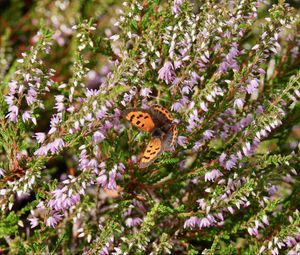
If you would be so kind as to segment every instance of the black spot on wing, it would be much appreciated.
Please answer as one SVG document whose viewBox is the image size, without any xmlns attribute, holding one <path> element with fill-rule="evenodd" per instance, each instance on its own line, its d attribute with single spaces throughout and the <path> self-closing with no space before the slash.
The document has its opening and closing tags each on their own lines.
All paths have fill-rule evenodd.
<svg viewBox="0 0 300 255">
<path fill-rule="evenodd" d="M 130 118 L 130 121 L 132 121 L 135 116 L 135 114 L 132 114 Z"/>
</svg>

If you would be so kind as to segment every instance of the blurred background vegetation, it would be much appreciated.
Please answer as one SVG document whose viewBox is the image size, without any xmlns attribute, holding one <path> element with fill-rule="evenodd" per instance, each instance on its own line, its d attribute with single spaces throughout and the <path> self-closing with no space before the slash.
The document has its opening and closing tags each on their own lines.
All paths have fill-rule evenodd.
<svg viewBox="0 0 300 255">
<path fill-rule="evenodd" d="M 0 92 L 6 94 L 7 92 L 7 85 L 12 75 L 15 70 L 14 66 L 17 59 L 21 57 L 21 53 L 27 51 L 37 40 L 36 35 L 37 31 L 42 27 L 48 28 L 52 31 L 55 42 L 50 57 L 46 59 L 46 64 L 49 68 L 53 68 L 56 72 L 53 78 L 55 82 L 68 82 L 72 75 L 73 66 L 75 55 L 76 40 L 71 27 L 83 20 L 87 20 L 96 24 L 96 30 L 93 35 L 94 50 L 85 52 L 84 58 L 89 59 L 88 66 L 90 70 L 86 79 L 86 85 L 91 88 L 97 88 L 105 79 L 110 70 L 111 64 L 110 60 L 118 60 L 118 54 L 113 50 L 113 46 L 105 38 L 109 37 L 116 33 L 118 28 L 114 25 L 120 15 L 119 11 L 122 7 L 123 0 L 92 0 L 82 1 L 78 0 L 62 1 L 42 0 L 34 1 L 26 0 L 22 1 L 18 0 L 0 0 L 0 79 L 1 83 Z M 283 132 L 275 132 L 276 136 L 270 138 L 259 147 L 258 153 L 265 153 L 266 151 L 275 153 L 288 154 L 294 150 L 298 150 L 297 147 L 300 141 L 300 110 L 298 105 L 292 112 L 288 114 L 288 119 L 281 128 Z M 69 174 L 72 170 L 65 158 L 57 159 L 48 163 L 47 168 L 54 178 L 58 178 L 63 173 Z M 281 73 L 280 79 L 286 80 L 299 69 L 300 63 L 300 54 L 298 54 L 298 58 L 291 67 L 286 62 L 284 67 L 285 73 Z M 44 120 L 37 129 L 41 132 L 49 129 L 48 124 L 52 113 L 45 115 Z M 257 21 L 257 27 L 267 13 L 267 8 L 261 10 L 260 17 Z M 296 0 L 287 2 L 300 11 L 300 1 Z M 244 43 L 246 44 L 255 40 L 255 27 L 254 32 L 248 37 Z M 197 12 L 203 1 L 194 1 L 194 12 Z M 54 98 L 49 97 L 47 105 L 54 105 Z M 16 204 L 14 209 L 19 210 L 25 204 Z M 205 241 L 201 242 L 202 247 L 206 246 Z M 298 35 L 300 34 L 300 26 L 297 27 Z M 268 2 L 269 6 L 273 2 Z"/>
</svg>

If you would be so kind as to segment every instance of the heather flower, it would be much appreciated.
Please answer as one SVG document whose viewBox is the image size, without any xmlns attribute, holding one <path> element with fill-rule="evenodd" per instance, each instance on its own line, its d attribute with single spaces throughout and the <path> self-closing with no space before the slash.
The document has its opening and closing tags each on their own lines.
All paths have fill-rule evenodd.
<svg viewBox="0 0 300 255">
<path fill-rule="evenodd" d="M 137 217 L 134 218 L 127 218 L 125 222 L 126 226 L 131 227 L 139 226 L 141 223 L 142 221 L 143 220 Z"/>
<path fill-rule="evenodd" d="M 183 146 L 187 145 L 187 141 L 188 142 L 186 137 L 184 136 L 178 136 L 177 141 L 178 145 Z"/>
<path fill-rule="evenodd" d="M 54 228 L 60 220 L 62 217 L 63 216 L 57 213 L 54 213 L 50 216 L 49 217 L 46 222 L 46 226 Z"/>
<path fill-rule="evenodd" d="M 30 223 L 31 228 L 36 228 L 34 227 L 38 226 L 39 222 L 38 223 L 38 218 L 34 217 L 30 218 L 27 219 L 31 222 Z"/>
<path fill-rule="evenodd" d="M 93 140 L 96 144 L 101 142 L 105 139 L 105 135 L 101 132 L 100 131 L 96 131 L 93 136 Z"/>
<path fill-rule="evenodd" d="M 219 177 L 223 175 L 218 169 L 214 169 L 211 171 L 206 173 L 205 176 L 205 181 L 213 181 Z"/>
<path fill-rule="evenodd" d="M 172 9 L 174 14 L 176 14 L 180 12 L 180 7 L 183 3 L 183 0 L 174 0 Z"/>
<path fill-rule="evenodd" d="M 184 226 L 184 228 L 194 228 L 196 226 L 200 226 L 200 221 L 201 221 L 198 217 L 194 216 L 192 216 L 192 217 L 185 221 Z"/>
<path fill-rule="evenodd" d="M 150 88 L 142 88 L 140 92 L 140 95 L 143 97 L 149 97 L 149 96 L 152 92 Z"/>
<path fill-rule="evenodd" d="M 234 103 L 234 107 L 240 109 L 238 110 L 242 110 L 242 109 L 244 105 L 244 100 L 241 98 L 239 98 L 235 100 Z"/>
<path fill-rule="evenodd" d="M 50 150 L 52 154 L 55 154 L 56 153 L 63 148 L 65 144 L 63 140 L 60 138 L 58 138 L 54 140 L 54 142 L 48 144 L 48 150 Z"/>
<path fill-rule="evenodd" d="M 5 172 L 7 172 L 2 168 L 0 168 L 0 176 L 4 177 L 5 176 Z"/>
<path fill-rule="evenodd" d="M 106 187 L 107 185 L 107 176 L 103 174 L 101 175 L 97 178 L 97 183 L 103 187 Z"/>
<path fill-rule="evenodd" d="M 210 226 L 211 224 L 210 220 L 206 218 L 202 218 L 200 221 L 200 225 L 199 223 L 198 225 L 200 229 L 205 228 Z"/>
<path fill-rule="evenodd" d="M 168 85 L 173 79 L 175 74 L 173 65 L 172 64 L 170 61 L 166 61 L 164 65 L 158 72 L 159 75 L 158 78 L 165 81 Z"/>
<path fill-rule="evenodd" d="M 257 80 L 255 79 L 253 80 L 251 80 L 249 84 L 248 84 L 246 89 L 248 94 L 253 94 L 254 91 L 258 89 L 259 84 Z"/>
<path fill-rule="evenodd" d="M 23 228 L 38 230 L 48 226 L 47 232 L 51 237 L 42 249 L 60 252 L 70 243 L 72 250 L 87 254 L 124 254 L 139 253 L 164 254 L 180 252 L 188 254 L 191 243 L 203 241 L 203 228 L 206 240 L 214 240 L 214 245 L 205 247 L 205 253 L 227 253 L 229 244 L 234 248 L 240 245 L 236 240 L 245 239 L 247 244 L 238 247 L 246 253 L 297 253 L 300 236 L 298 232 L 299 212 L 292 205 L 297 204 L 295 194 L 298 160 L 297 104 L 300 98 L 299 75 L 297 68 L 297 49 L 299 45 L 297 10 L 284 3 L 270 5 L 256 1 L 231 1 L 227 4 L 206 2 L 194 9 L 190 1 L 175 0 L 162 3 L 153 1 L 143 4 L 138 1 L 124 2 L 117 11 L 117 21 L 112 11 L 103 29 L 101 16 L 96 24 L 73 17 L 93 17 L 107 7 L 79 8 L 76 1 L 58 1 L 49 5 L 42 1 L 37 5 L 35 17 L 21 15 L 28 33 L 24 34 L 21 26 L 0 37 L 0 77 L 3 81 L 1 158 L 0 179 L 0 207 L 3 212 L 2 222 L 14 220 Z M 127 128 L 122 113 L 127 108 L 146 108 L 159 103 L 172 112 L 179 129 L 178 144 L 172 153 L 162 153 L 147 169 L 138 169 L 139 159 L 149 153 L 144 149 L 154 133 Z M 19 237 L 28 244 L 26 248 L 30 254 L 36 238 L 30 230 Z M 58 245 L 55 241 L 67 224 L 72 225 L 72 234 Z M 18 53 L 14 44 L 20 37 L 26 52 Z M 43 28 L 35 37 L 29 38 L 32 32 L 40 28 L 43 23 L 50 31 Z M 10 24 L 9 17 L 12 11 L 8 9 L 3 24 Z M 222 231 L 228 233 L 229 239 L 216 238 Z M 278 224 L 278 231 L 273 232 L 271 226 Z M 165 132 L 163 125 L 155 133 Z M 12 239 L 10 232 L 5 230 L 8 239 Z M 143 120 L 150 128 L 153 122 Z M 287 192 L 279 192 L 283 184 Z M 61 62 L 54 63 L 58 59 L 63 59 L 64 67 Z M 11 56 L 17 56 L 15 65 Z M 177 234 L 182 226 L 186 229 Z M 27 221 L 22 218 L 29 214 Z M 73 47 L 61 47 L 68 44 Z"/>
</svg>

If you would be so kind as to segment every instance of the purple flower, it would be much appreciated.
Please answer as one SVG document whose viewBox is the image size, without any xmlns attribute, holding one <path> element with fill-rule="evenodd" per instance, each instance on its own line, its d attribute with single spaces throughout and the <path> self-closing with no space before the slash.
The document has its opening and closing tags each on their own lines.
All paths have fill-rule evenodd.
<svg viewBox="0 0 300 255">
<path fill-rule="evenodd" d="M 200 141 L 196 141 L 194 146 L 193 147 L 193 151 L 195 152 L 199 151 L 200 148 L 204 145 L 204 141 L 202 140 L 198 140 Z"/>
<path fill-rule="evenodd" d="M 4 177 L 5 176 L 5 172 L 7 172 L 2 168 L 0 168 L 0 176 Z"/>
<path fill-rule="evenodd" d="M 248 229 L 247 229 L 249 234 L 252 236 L 257 236 L 258 235 L 258 231 L 257 228 L 254 228 L 248 227 Z"/>
<path fill-rule="evenodd" d="M 200 224 L 200 219 L 198 217 L 194 216 L 192 216 L 192 217 L 185 221 L 184 226 L 184 228 L 194 228 L 195 226 L 199 226 Z"/>
<path fill-rule="evenodd" d="M 179 112 L 183 107 L 183 106 L 180 102 L 176 102 L 171 106 L 171 110 L 174 111 Z"/>
<path fill-rule="evenodd" d="M 228 209 L 227 210 L 232 214 L 234 214 L 234 209 L 230 206 L 226 208 Z"/>
<path fill-rule="evenodd" d="M 178 136 L 177 141 L 177 143 L 181 146 L 185 146 L 187 143 L 187 138 L 184 136 Z"/>
<path fill-rule="evenodd" d="M 17 118 L 19 110 L 17 106 L 13 105 L 11 105 L 8 110 L 9 112 L 6 116 L 7 119 L 8 117 L 9 121 L 13 122 L 17 122 Z"/>
<path fill-rule="evenodd" d="M 284 241 L 287 245 L 289 247 L 293 247 L 296 243 L 297 245 L 297 240 L 293 237 L 291 236 L 289 236 L 285 238 Z"/>
<path fill-rule="evenodd" d="M 238 110 L 242 110 L 244 105 L 244 99 L 240 98 L 239 98 L 235 100 L 234 103 L 234 107 L 240 109 Z"/>
<path fill-rule="evenodd" d="M 175 72 L 174 73 L 174 68 L 171 62 L 170 61 L 166 61 L 163 67 L 158 71 L 159 75 L 158 78 L 165 81 L 168 85 L 174 78 Z"/>
<path fill-rule="evenodd" d="M 108 110 L 107 107 L 102 105 L 98 111 L 96 113 L 96 118 L 99 120 L 104 118 L 105 116 L 106 118 L 107 110 Z"/>
<path fill-rule="evenodd" d="M 224 73 L 228 70 L 231 69 L 235 72 L 239 70 L 239 66 L 236 60 L 236 59 L 240 53 L 242 52 L 238 50 L 238 45 L 236 42 L 232 44 L 232 48 L 230 49 L 228 54 L 224 57 L 223 61 L 220 65 L 218 70 L 220 73 Z"/>
<path fill-rule="evenodd" d="M 202 198 L 203 199 L 198 199 L 197 202 L 199 204 L 199 208 L 201 208 L 201 210 L 205 210 L 207 205 L 204 199 Z"/>
<path fill-rule="evenodd" d="M 34 228 L 39 224 L 38 219 L 39 218 L 33 217 L 27 219 L 31 222 L 30 223 L 31 228 Z"/>
<path fill-rule="evenodd" d="M 32 105 L 33 104 L 37 101 L 37 94 L 36 90 L 32 87 L 30 87 L 30 90 L 29 88 L 28 93 L 26 97 L 25 98 L 28 106 Z"/>
<path fill-rule="evenodd" d="M 215 215 L 219 220 L 224 221 L 224 218 L 222 213 L 218 213 Z"/>
<path fill-rule="evenodd" d="M 142 88 L 140 92 L 140 96 L 145 97 L 150 97 L 148 96 L 152 93 L 151 89 L 147 88 Z"/>
<path fill-rule="evenodd" d="M 106 187 L 107 183 L 107 176 L 103 174 L 104 175 L 100 175 L 97 179 L 97 183 L 103 187 Z"/>
<path fill-rule="evenodd" d="M 50 121 L 50 127 L 51 127 L 49 131 L 48 130 L 48 134 L 54 134 L 52 133 L 56 132 L 57 128 L 57 126 L 58 128 L 61 122 L 61 115 L 62 117 L 61 113 L 59 113 L 54 115 L 53 115 Z"/>
<path fill-rule="evenodd" d="M 37 132 L 39 133 L 35 133 L 34 137 L 35 137 L 38 143 L 43 143 L 44 142 L 46 137 L 45 133 L 41 132 Z"/>
<path fill-rule="evenodd" d="M 247 86 L 246 90 L 248 94 L 252 94 L 256 89 L 257 91 L 257 89 L 259 85 L 258 81 L 255 79 L 251 80 L 250 82 Z"/>
<path fill-rule="evenodd" d="M 93 140 L 95 144 L 97 144 L 101 142 L 105 139 L 105 137 L 103 133 L 99 131 L 96 131 L 93 136 Z"/>
<path fill-rule="evenodd" d="M 117 174 L 115 169 L 114 169 L 110 171 L 109 174 L 109 181 L 107 187 L 108 189 L 115 190 L 117 187 L 116 180 L 116 176 Z"/>
<path fill-rule="evenodd" d="M 209 111 L 208 110 L 207 105 L 205 102 L 201 102 L 200 104 L 200 108 L 205 112 Z"/>
<path fill-rule="evenodd" d="M 46 224 L 46 226 L 54 228 L 61 219 L 62 217 L 62 215 L 61 215 L 56 212 L 55 212 L 47 219 Z"/>
<path fill-rule="evenodd" d="M 61 189 L 58 189 L 53 191 L 52 194 L 53 194 L 53 198 L 49 200 L 48 205 L 48 206 L 57 211 L 63 210 L 63 211 L 68 209 L 72 206 L 76 204 L 80 201 L 80 196 L 78 193 L 74 193 L 73 190 L 69 189 L 69 191 L 67 186 L 65 186 Z"/>
<path fill-rule="evenodd" d="M 44 145 L 46 146 L 42 146 L 34 152 L 34 155 L 40 156 L 47 155 L 47 154 L 49 150 L 49 149 L 48 145 Z"/>
<path fill-rule="evenodd" d="M 55 102 L 56 100 L 55 107 L 53 108 L 57 109 L 58 112 L 61 112 L 65 110 L 65 107 L 63 102 L 64 100 L 64 95 L 56 95 L 55 98 Z"/>
<path fill-rule="evenodd" d="M 175 14 L 179 13 L 181 9 L 180 8 L 183 3 L 183 0 L 174 0 L 172 9 L 174 14 Z"/>
<path fill-rule="evenodd" d="M 142 221 L 142 219 L 138 217 L 134 217 L 136 218 L 127 218 L 125 222 L 126 226 L 130 227 L 134 227 L 140 225 Z"/>
<path fill-rule="evenodd" d="M 226 157 L 226 154 L 224 152 L 220 155 L 219 160 L 220 164 L 223 166 L 224 161 Z"/>
<path fill-rule="evenodd" d="M 207 141 L 214 137 L 214 131 L 212 130 L 206 130 L 203 134 L 203 140 L 206 141 Z"/>
<path fill-rule="evenodd" d="M 237 163 L 233 160 L 228 160 L 225 164 L 225 169 L 227 170 L 231 170 L 236 164 Z"/>
<path fill-rule="evenodd" d="M 210 220 L 207 218 L 203 218 L 200 220 L 200 224 L 198 225 L 200 229 L 210 226 L 211 224 Z"/>
<path fill-rule="evenodd" d="M 189 116 L 188 122 L 189 124 L 187 128 L 188 133 L 189 132 L 192 132 L 194 128 L 196 128 L 201 122 L 202 124 L 203 118 L 200 119 L 198 116 L 198 111 L 195 109 Z"/>
<path fill-rule="evenodd" d="M 125 173 L 124 172 L 126 168 L 124 164 L 123 163 L 119 163 L 118 165 L 118 169 L 121 173 Z"/>
<path fill-rule="evenodd" d="M 188 86 L 184 86 L 181 90 L 181 94 L 184 95 L 185 94 L 189 94 L 192 90 L 192 88 Z"/>
<path fill-rule="evenodd" d="M 107 247 L 104 247 L 99 253 L 99 255 L 109 255 L 109 251 Z"/>
<path fill-rule="evenodd" d="M 214 169 L 211 171 L 206 173 L 205 176 L 205 181 L 213 181 L 217 178 L 223 175 L 218 169 Z"/>
<path fill-rule="evenodd" d="M 54 142 L 48 144 L 50 150 L 52 154 L 54 154 L 62 149 L 65 145 L 64 141 L 60 138 L 58 138 L 54 140 Z"/>
</svg>

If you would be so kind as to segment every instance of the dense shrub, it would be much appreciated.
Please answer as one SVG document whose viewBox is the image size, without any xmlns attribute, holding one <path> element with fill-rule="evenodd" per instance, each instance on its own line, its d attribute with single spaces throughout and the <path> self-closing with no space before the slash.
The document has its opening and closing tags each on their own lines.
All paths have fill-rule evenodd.
<svg viewBox="0 0 300 255">
<path fill-rule="evenodd" d="M 1 10 L 0 78 L 1 82 L 0 179 L 0 251 L 9 254 L 261 254 L 300 254 L 299 176 L 300 100 L 300 22 L 297 1 L 293 4 L 245 0 L 189 2 L 184 0 L 164 1 L 135 1 L 127 2 L 97 0 L 96 1 L 4 1 Z M 157 103 L 169 110 L 175 118 L 179 131 L 176 147 L 166 151 L 152 164 L 143 170 L 138 167 L 139 158 L 149 140 L 150 135 L 128 125 L 121 115 L 127 108 L 146 108 Z"/>
</svg>

